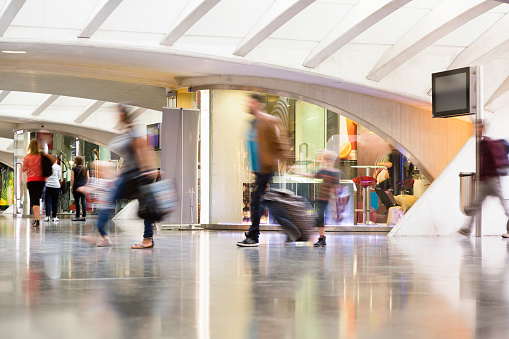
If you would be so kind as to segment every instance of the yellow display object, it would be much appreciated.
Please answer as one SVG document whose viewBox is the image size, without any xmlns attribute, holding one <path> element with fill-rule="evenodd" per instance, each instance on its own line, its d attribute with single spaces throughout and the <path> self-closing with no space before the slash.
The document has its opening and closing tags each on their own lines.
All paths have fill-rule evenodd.
<svg viewBox="0 0 509 339">
<path fill-rule="evenodd" d="M 351 142 L 347 141 L 341 145 L 340 150 L 339 158 L 341 159 L 345 159 L 350 155 L 352 148 Z"/>
<path fill-rule="evenodd" d="M 403 211 L 406 213 L 407 210 L 412 207 L 414 203 L 418 200 L 418 197 L 411 195 L 399 195 L 395 197 L 394 197 L 396 202 L 399 206 L 403 207 Z"/>
</svg>

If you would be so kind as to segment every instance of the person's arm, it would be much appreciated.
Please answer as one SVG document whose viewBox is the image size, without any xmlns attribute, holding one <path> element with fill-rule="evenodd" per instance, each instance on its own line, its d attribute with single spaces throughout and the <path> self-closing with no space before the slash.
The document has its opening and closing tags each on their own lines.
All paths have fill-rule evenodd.
<svg viewBox="0 0 509 339">
<path fill-rule="evenodd" d="M 157 170 L 156 161 L 153 149 L 149 149 L 146 136 L 142 136 L 144 137 L 139 137 L 135 138 L 133 142 L 133 146 L 135 153 L 136 159 L 140 167 L 140 172 L 146 172 L 145 175 L 157 175 L 158 171 Z"/>
<path fill-rule="evenodd" d="M 74 170 L 71 170 L 71 190 L 74 185 Z"/>
<path fill-rule="evenodd" d="M 22 168 L 22 172 L 27 172 L 28 170 L 26 158 L 26 155 L 23 159 Z"/>
<path fill-rule="evenodd" d="M 85 186 L 86 185 L 88 184 L 90 179 L 90 174 L 88 173 L 90 173 L 88 169 L 86 169 L 86 182 Z"/>
<path fill-rule="evenodd" d="M 388 168 L 391 168 L 393 166 L 392 162 L 377 162 L 377 164 L 375 165 L 380 166 L 384 166 Z"/>
</svg>

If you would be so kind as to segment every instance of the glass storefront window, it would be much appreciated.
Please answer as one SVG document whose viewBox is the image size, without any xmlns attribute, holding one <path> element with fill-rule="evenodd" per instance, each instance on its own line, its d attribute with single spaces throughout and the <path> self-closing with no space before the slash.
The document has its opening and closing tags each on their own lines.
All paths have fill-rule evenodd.
<svg viewBox="0 0 509 339">
<path fill-rule="evenodd" d="M 320 180 L 299 176 L 291 172 L 297 172 L 311 174 L 318 172 L 323 165 L 324 150 L 335 155 L 334 167 L 343 173 L 340 183 L 331 197 L 326 215 L 326 225 L 352 225 L 357 222 L 362 222 L 362 214 L 355 210 L 371 208 L 370 221 L 377 223 L 385 223 L 387 217 L 384 206 L 373 189 L 364 190 L 354 183 L 354 178 L 369 175 L 380 181 L 386 177 L 385 171 L 375 176 L 377 168 L 365 169 L 366 165 L 373 167 L 386 160 L 391 151 L 390 144 L 368 129 L 343 116 L 313 104 L 298 100 L 274 95 L 265 95 L 265 108 L 267 113 L 278 117 L 284 125 L 289 144 L 289 156 L 287 161 L 274 176 L 269 187 L 288 189 L 304 197 L 312 204 L 316 203 L 320 184 Z M 228 223 L 237 224 L 250 222 L 249 202 L 252 185 L 252 175 L 249 169 L 245 144 L 245 132 L 252 117 L 248 114 L 245 106 L 251 92 L 222 90 L 215 90 L 211 92 L 210 109 L 211 119 L 210 138 L 211 142 L 210 153 L 211 160 L 210 189 L 211 194 L 210 217 L 211 223 Z M 401 154 L 397 158 L 398 177 L 388 190 L 388 195 L 392 202 L 397 195 L 412 195 L 418 197 L 423 193 L 429 183 L 416 168 Z M 370 206 L 363 206 L 363 194 L 369 194 Z M 271 216 L 266 214 L 262 219 L 262 223 L 272 223 Z"/>
</svg>

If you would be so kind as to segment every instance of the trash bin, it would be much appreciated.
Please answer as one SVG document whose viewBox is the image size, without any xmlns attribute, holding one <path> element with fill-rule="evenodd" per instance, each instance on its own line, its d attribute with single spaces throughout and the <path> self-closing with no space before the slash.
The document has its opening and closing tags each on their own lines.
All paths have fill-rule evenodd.
<svg viewBox="0 0 509 339">
<path fill-rule="evenodd" d="M 463 214 L 468 215 L 466 216 L 471 216 L 475 192 L 475 173 L 471 172 L 459 172 L 460 182 L 460 208 Z"/>
</svg>

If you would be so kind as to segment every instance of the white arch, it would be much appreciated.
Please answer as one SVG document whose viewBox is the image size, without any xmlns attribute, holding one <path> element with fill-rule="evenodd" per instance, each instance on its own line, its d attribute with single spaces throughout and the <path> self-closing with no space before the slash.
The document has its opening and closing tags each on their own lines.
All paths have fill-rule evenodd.
<svg viewBox="0 0 509 339">
<path fill-rule="evenodd" d="M 471 135 L 471 124 L 457 119 L 433 119 L 429 110 L 366 95 L 318 85 L 312 85 L 279 79 L 225 76 L 216 76 L 212 77 L 190 78 L 183 79 L 182 86 L 192 86 L 195 90 L 220 88 L 245 90 L 269 93 L 293 98 L 316 104 L 347 117 L 370 129 L 399 149 L 420 169 L 429 180 L 434 180 Z"/>
<path fill-rule="evenodd" d="M 87 22 L 77 37 L 80 38 L 90 38 L 99 28 L 106 20 L 115 10 L 120 4 L 124 0 L 107 0 L 104 4 Z"/>
<path fill-rule="evenodd" d="M 23 6 L 25 4 L 26 0 L 10 0 L 8 4 L 6 5 L 4 10 L 0 16 L 0 37 L 4 37 L 3 36 L 10 25 Z"/>
</svg>

